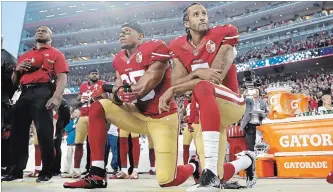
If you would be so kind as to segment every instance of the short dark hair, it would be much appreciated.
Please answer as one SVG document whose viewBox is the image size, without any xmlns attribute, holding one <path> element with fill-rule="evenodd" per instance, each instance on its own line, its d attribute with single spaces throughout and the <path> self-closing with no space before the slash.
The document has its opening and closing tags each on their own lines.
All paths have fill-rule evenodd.
<svg viewBox="0 0 333 192">
<path fill-rule="evenodd" d="M 125 22 L 122 26 L 123 27 L 127 27 L 131 28 L 135 30 L 139 33 L 143 33 L 144 35 L 144 31 L 142 25 L 137 22 L 131 21 L 127 21 L 129 22 Z"/>
</svg>

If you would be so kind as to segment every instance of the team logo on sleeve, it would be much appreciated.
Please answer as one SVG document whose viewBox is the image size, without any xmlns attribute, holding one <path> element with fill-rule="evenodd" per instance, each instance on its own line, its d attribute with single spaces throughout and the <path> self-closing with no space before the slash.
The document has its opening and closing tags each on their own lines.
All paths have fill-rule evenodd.
<svg viewBox="0 0 333 192">
<path fill-rule="evenodd" d="M 215 43 L 213 41 L 209 40 L 206 44 L 206 49 L 209 53 L 213 53 L 215 51 L 216 47 Z"/>
<path fill-rule="evenodd" d="M 140 52 L 138 52 L 136 56 L 136 61 L 137 63 L 141 63 L 142 61 L 142 53 Z"/>
</svg>

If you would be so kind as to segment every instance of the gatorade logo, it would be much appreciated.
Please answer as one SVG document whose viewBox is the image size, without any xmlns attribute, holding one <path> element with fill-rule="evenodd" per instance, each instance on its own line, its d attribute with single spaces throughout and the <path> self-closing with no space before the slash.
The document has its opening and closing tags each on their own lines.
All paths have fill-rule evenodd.
<svg viewBox="0 0 333 192">
<path fill-rule="evenodd" d="M 287 135 L 281 136 L 279 140 L 280 146 L 284 148 L 291 147 L 308 147 L 309 145 L 314 147 L 325 146 L 333 146 L 332 137 L 330 134 L 314 134 L 310 135 Z"/>
<path fill-rule="evenodd" d="M 313 169 L 324 168 L 324 169 L 328 168 L 328 163 L 327 161 L 323 161 L 321 162 L 285 162 L 284 164 L 284 168 L 289 169 L 308 168 Z"/>
<path fill-rule="evenodd" d="M 276 105 L 279 104 L 278 99 L 280 96 L 281 95 L 273 95 L 275 96 L 271 96 L 270 100 L 270 104 L 272 105 Z"/>
<path fill-rule="evenodd" d="M 290 105 L 292 109 L 298 109 L 299 108 L 298 104 L 298 100 L 295 100 L 291 101 Z"/>
</svg>

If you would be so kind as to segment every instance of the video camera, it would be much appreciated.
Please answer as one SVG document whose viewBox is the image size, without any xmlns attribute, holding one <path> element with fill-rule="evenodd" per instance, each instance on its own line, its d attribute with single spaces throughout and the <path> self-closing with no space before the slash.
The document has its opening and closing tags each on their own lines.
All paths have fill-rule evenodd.
<svg viewBox="0 0 333 192">
<path fill-rule="evenodd" d="M 247 66 L 244 72 L 244 79 L 243 79 L 245 87 L 248 89 L 249 88 L 253 88 L 261 86 L 262 82 L 260 78 L 261 77 L 256 76 L 255 72 L 253 70 L 250 66 Z"/>
</svg>

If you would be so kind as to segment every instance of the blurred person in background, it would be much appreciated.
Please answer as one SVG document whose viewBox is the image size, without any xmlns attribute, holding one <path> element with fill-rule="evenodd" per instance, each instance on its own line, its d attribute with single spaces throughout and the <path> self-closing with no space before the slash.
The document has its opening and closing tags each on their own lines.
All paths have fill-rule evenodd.
<svg viewBox="0 0 333 192">
<path fill-rule="evenodd" d="M 258 89 L 249 89 L 245 91 L 244 95 L 246 102 L 246 109 L 245 113 L 241 122 L 240 129 L 243 130 L 245 129 L 247 143 L 248 145 L 248 150 L 253 151 L 254 151 L 254 147 L 256 142 L 256 131 L 257 133 L 256 127 L 261 125 L 262 124 L 262 120 L 267 116 L 268 112 L 267 107 L 267 103 L 263 101 L 260 97 L 260 90 Z"/>
<path fill-rule="evenodd" d="M 139 134 L 135 133 L 132 133 L 119 129 L 119 144 L 118 148 L 119 148 L 120 163 L 121 169 L 117 174 L 110 177 L 110 179 L 138 179 L 138 168 L 140 156 L 140 151 Z M 128 170 L 127 167 L 128 163 L 127 158 L 130 162 L 130 167 Z M 128 154 L 128 158 L 127 157 Z"/>
<path fill-rule="evenodd" d="M 318 106 L 322 106 L 323 105 L 323 101 L 321 99 L 322 95 L 323 97 L 323 93 L 324 92 L 321 91 L 317 92 L 318 104 Z"/>
<path fill-rule="evenodd" d="M 108 142 L 107 151 L 109 152 L 111 148 L 112 156 L 111 163 L 111 167 L 113 170 L 112 174 L 116 174 L 117 172 L 121 170 L 121 168 L 118 159 L 118 129 L 115 125 L 111 124 L 108 133 Z"/>
<path fill-rule="evenodd" d="M 16 64 L 16 59 L 7 51 L 3 47 L 3 36 L 1 36 L 1 154 L 2 152 L 1 161 L 1 173 L 5 175 L 8 171 L 7 167 L 9 167 L 10 163 L 10 146 L 9 148 L 10 140 L 10 117 L 11 117 L 10 113 L 11 105 L 12 103 L 10 99 L 12 98 L 17 87 L 12 84 L 11 80 L 11 76 L 14 68 Z"/>
<path fill-rule="evenodd" d="M 67 153 L 64 171 L 64 174 L 68 174 L 70 173 L 70 169 L 72 164 L 73 156 L 75 148 L 75 141 L 76 127 L 78 120 L 80 116 L 80 111 L 79 109 L 75 109 L 72 114 L 70 122 L 66 125 L 65 130 L 67 134 Z"/>
<path fill-rule="evenodd" d="M 333 110 L 332 103 L 332 96 L 329 94 L 331 94 L 331 90 L 329 89 L 322 91 L 324 92 L 322 98 L 321 97 L 322 103 L 322 107 L 321 105 L 318 109 L 319 113 L 321 111 L 327 111 L 331 110 L 331 111 Z"/>
<path fill-rule="evenodd" d="M 318 104 L 317 99 L 315 95 L 315 94 L 312 93 L 310 96 L 309 106 L 309 110 L 310 108 L 313 112 L 314 111 L 318 109 Z"/>
<path fill-rule="evenodd" d="M 55 156 L 55 160 L 53 166 L 51 170 L 53 174 L 53 176 L 57 176 L 57 175 L 61 174 L 61 160 L 62 152 L 61 147 L 62 139 L 65 127 L 68 123 L 69 123 L 71 114 L 70 113 L 70 107 L 65 99 L 62 99 L 62 102 L 55 117 L 57 120 L 55 128 L 56 129 L 55 133 L 54 146 L 56 155 Z"/>
</svg>

